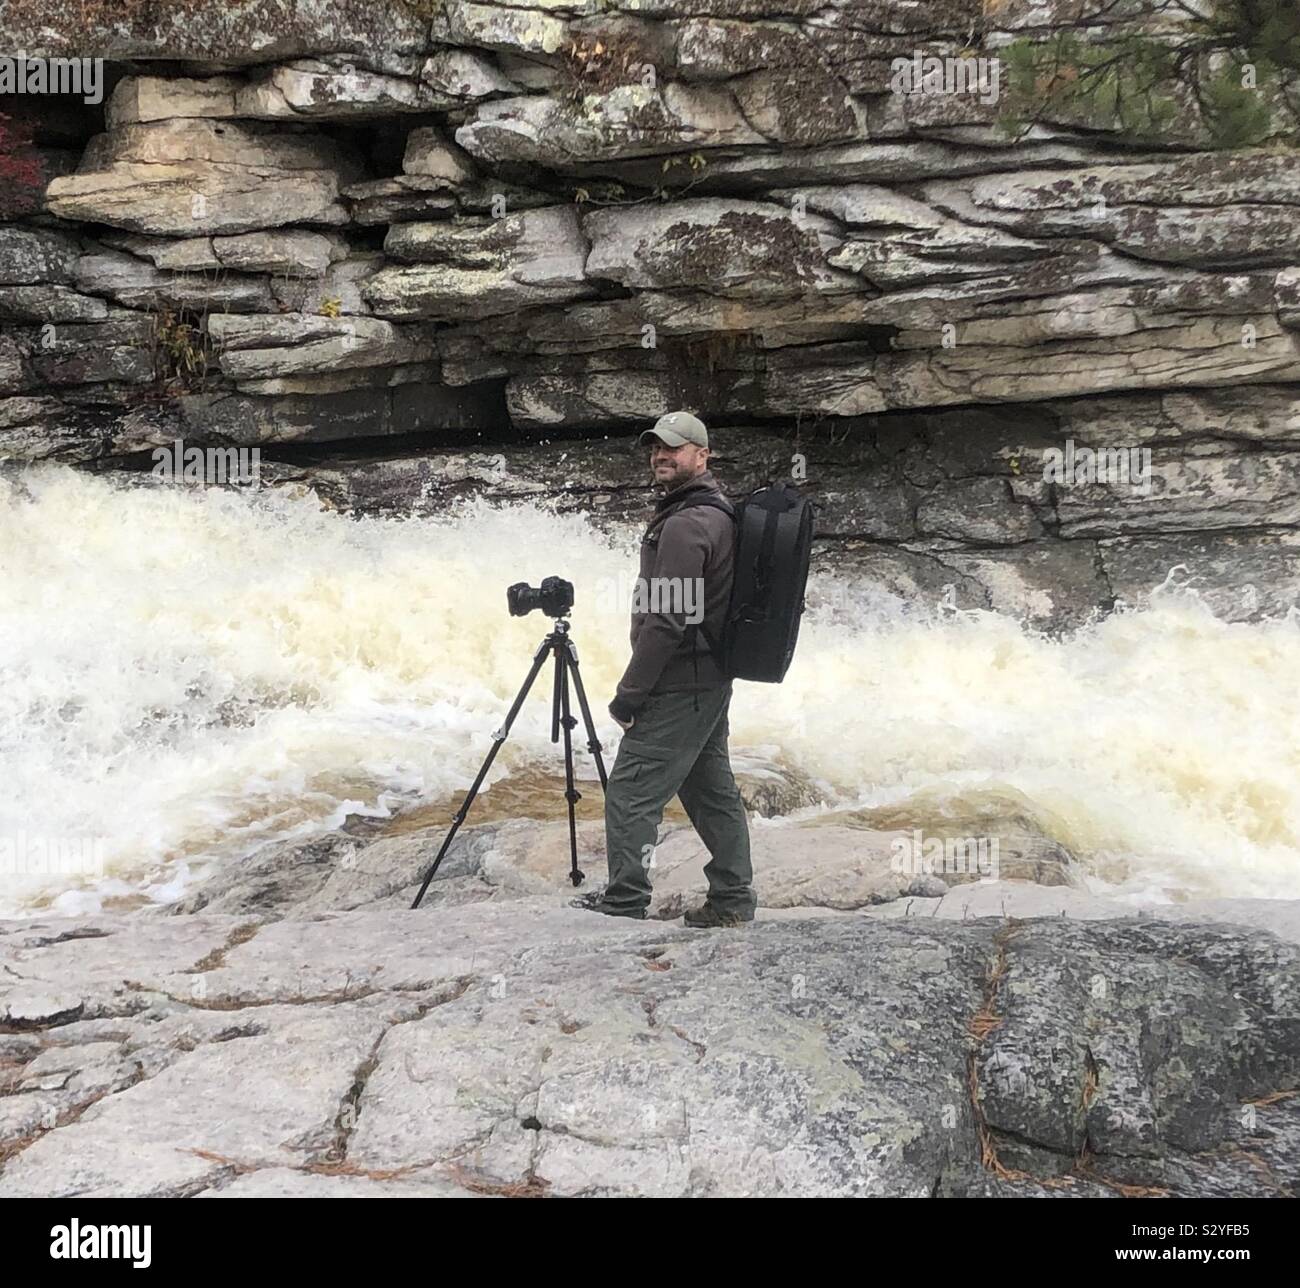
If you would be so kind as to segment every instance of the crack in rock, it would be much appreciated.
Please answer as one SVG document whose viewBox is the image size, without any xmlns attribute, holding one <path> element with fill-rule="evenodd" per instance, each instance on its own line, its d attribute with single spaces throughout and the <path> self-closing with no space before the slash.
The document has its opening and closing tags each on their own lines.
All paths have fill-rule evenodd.
<svg viewBox="0 0 1300 1288">
<path fill-rule="evenodd" d="M 226 964 L 225 959 L 227 954 L 236 947 L 253 939 L 263 927 L 259 922 L 241 924 L 232 930 L 224 945 L 208 953 L 194 965 L 189 973 L 205 973 L 221 968 Z"/>
</svg>

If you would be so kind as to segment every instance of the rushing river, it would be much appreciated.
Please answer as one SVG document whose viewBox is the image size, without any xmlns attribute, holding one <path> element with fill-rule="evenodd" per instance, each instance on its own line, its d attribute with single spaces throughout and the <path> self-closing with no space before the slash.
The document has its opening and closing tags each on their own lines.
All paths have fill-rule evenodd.
<svg viewBox="0 0 1300 1288">
<path fill-rule="evenodd" d="M 124 486 L 108 478 L 50 466 L 0 484 L 0 859 L 0 915 L 97 909 L 104 900 L 172 901 L 215 863 L 232 863 L 266 842 L 330 831 L 349 814 L 382 815 L 468 787 L 550 623 L 540 614 L 510 618 L 504 588 L 557 573 L 576 583 L 574 634 L 589 695 L 611 762 L 618 731 L 604 710 L 627 656 L 627 613 L 614 592 L 635 567 L 635 532 L 605 538 L 582 519 L 530 507 L 464 506 L 439 518 L 354 521 L 281 493 Z M 1131 897 L 1300 896 L 1300 618 L 1245 625 L 1221 622 L 1185 593 L 1053 641 L 993 613 L 913 612 L 881 595 L 815 577 L 795 663 L 782 686 L 738 683 L 732 711 L 733 751 L 783 760 L 828 785 L 845 804 L 913 806 L 918 827 L 933 803 L 1004 797 L 1081 858 L 1095 885 Z M 498 760 L 492 780 L 560 762 L 549 740 L 549 670 L 545 671 Z M 53 854 L 93 854 L 104 876 L 45 871 Z"/>
</svg>

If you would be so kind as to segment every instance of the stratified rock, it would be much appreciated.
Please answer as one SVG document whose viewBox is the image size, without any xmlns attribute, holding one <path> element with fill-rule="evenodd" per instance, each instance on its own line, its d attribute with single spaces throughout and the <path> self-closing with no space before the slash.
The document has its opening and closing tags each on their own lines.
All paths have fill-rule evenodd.
<svg viewBox="0 0 1300 1288">
<path fill-rule="evenodd" d="M 266 133 L 266 128 L 198 120 L 182 120 L 122 127 L 91 142 L 77 175 L 54 180 L 47 190 L 47 207 L 62 218 L 102 223 L 136 232 L 188 237 L 210 233 L 237 233 L 292 223 L 338 225 L 348 220 L 338 196 L 339 187 L 358 175 L 358 164 L 336 144 L 318 135 Z"/>
<path fill-rule="evenodd" d="M 99 323 L 57 326 L 47 342 L 33 348 L 30 365 L 44 384 L 59 386 L 120 382 L 126 384 L 147 384 L 155 379 L 152 321 L 127 314 Z"/>
<path fill-rule="evenodd" d="M 448 144 L 440 132 L 432 127 L 414 129 L 408 137 L 403 162 L 404 174 L 444 180 L 453 187 L 473 180 L 476 176 L 473 166 L 465 155 Z"/>
<path fill-rule="evenodd" d="M 370 280 L 362 292 L 377 314 L 392 318 L 444 318 L 487 317 L 537 305 L 577 298 L 593 292 L 582 274 L 588 248 L 573 207 L 549 207 L 493 219 L 393 226 L 384 244 L 388 255 L 415 263 L 411 266 L 384 268 Z"/>
<path fill-rule="evenodd" d="M 707 17 L 691 17 L 678 24 L 676 69 L 684 80 L 723 80 L 745 73 L 773 67 L 812 67 L 820 61 L 818 51 L 805 32 L 795 27 L 772 22 L 750 22 Z"/>
<path fill-rule="evenodd" d="M 97 299 L 60 285 L 46 286 L 0 286 L 0 320 L 27 323 L 87 322 L 104 320 L 108 314 L 108 307 L 102 299 Z"/>
<path fill-rule="evenodd" d="M 235 115 L 249 119 L 270 120 L 289 118 L 324 119 L 361 119 L 404 113 L 421 113 L 452 106 L 457 100 L 437 92 L 423 80 L 382 74 L 352 66 L 338 67 L 317 59 L 277 66 L 235 91 Z"/>
<path fill-rule="evenodd" d="M 1016 147 L 972 147 L 930 138 L 859 141 L 806 148 L 768 146 L 760 149 L 709 150 L 704 170 L 688 176 L 699 194 L 765 193 L 774 188 L 805 184 L 852 183 L 886 184 L 969 175 L 998 174 L 1030 167 L 1055 166 L 1068 170 L 1097 163 L 1096 152 L 1071 140 L 1031 136 Z M 660 158 L 633 158 L 604 161 L 599 173 L 649 187 L 663 180 L 665 172 Z"/>
<path fill-rule="evenodd" d="M 99 20 L 91 18 L 94 53 L 109 60 L 151 60 L 186 61 L 219 66 L 262 64 L 274 60 L 325 54 L 354 54 L 359 64 L 381 52 L 389 54 L 422 50 L 427 42 L 429 21 L 404 3 L 381 9 L 366 0 L 298 0 L 290 7 L 260 2 L 233 6 L 218 3 L 202 5 L 183 22 L 159 22 L 157 14 L 148 9 L 106 12 Z M 51 22 L 49 14 L 28 5 L 17 13 L 0 11 L 12 48 L 25 50 L 29 57 L 53 53 L 82 58 L 87 50 L 87 29 L 83 24 Z"/>
<path fill-rule="evenodd" d="M 176 239 L 109 233 L 102 237 L 103 243 L 150 261 L 156 268 L 181 272 L 203 272 L 226 269 L 249 273 L 272 273 L 279 279 L 319 278 L 327 273 L 331 265 L 348 258 L 348 243 L 337 233 L 320 233 L 297 229 L 281 229 L 230 236 Z"/>
<path fill-rule="evenodd" d="M 345 258 L 348 254 L 347 245 L 340 237 L 296 230 L 252 233 L 231 237 L 217 237 L 212 240 L 213 253 L 222 267 L 242 272 L 263 272 L 289 277 L 319 278 L 325 274 L 331 264 Z"/>
<path fill-rule="evenodd" d="M 461 0 L 440 7 L 434 19 L 431 33 L 434 39 L 448 44 L 530 55 L 556 55 L 566 40 L 566 24 L 562 19 L 550 16 L 540 9 L 524 9 L 485 3 L 467 3 Z"/>
<path fill-rule="evenodd" d="M 1053 429 L 1034 444 L 1040 449 L 1053 445 L 1064 447 L 1066 440 L 1094 447 L 1184 442 L 1209 439 L 1258 443 L 1300 443 L 1300 391 L 1293 386 L 1263 386 L 1197 389 L 1141 395 L 1119 395 L 1047 404 L 1045 408 L 1055 422 Z"/>
<path fill-rule="evenodd" d="M 1300 267 L 1290 267 L 1280 271 L 1277 276 L 1275 285 L 1278 317 L 1282 325 L 1293 328 L 1300 328 Z"/>
<path fill-rule="evenodd" d="M 1036 242 L 1013 236 L 994 228 L 974 228 L 919 202 L 885 188 L 868 185 L 848 185 L 834 188 L 816 187 L 785 189 L 774 195 L 790 204 L 799 203 L 811 210 L 831 217 L 846 228 L 846 241 L 827 258 L 830 265 L 857 273 L 884 290 L 897 290 L 929 281 L 950 281 L 992 275 L 1008 264 L 1043 259 L 1058 254 L 1061 247 L 1051 242 Z"/>
<path fill-rule="evenodd" d="M 745 296 L 793 295 L 822 290 L 857 290 L 855 279 L 827 268 L 827 255 L 841 242 L 838 225 L 816 216 L 792 217 L 790 210 L 768 203 L 703 198 L 677 202 L 667 206 L 634 206 L 597 211 L 584 217 L 583 228 L 592 245 L 586 268 L 588 277 L 610 279 L 633 289 L 703 288 L 716 293 Z"/>
<path fill-rule="evenodd" d="M 887 354 L 869 365 L 872 378 L 881 386 L 888 406 L 932 406 L 991 401 L 1028 402 L 1055 396 L 1117 390 L 1300 379 L 1300 342 L 1270 319 L 1261 319 L 1254 347 L 1243 346 L 1241 323 L 1227 318 L 1190 320 L 1141 327 L 1133 332 L 1093 339 L 1055 341 L 1043 344 L 1027 367 L 1024 348 L 1012 343 L 994 346 L 979 342 L 977 329 L 951 347 L 943 347 L 943 333 L 908 335 L 909 347 L 920 347 L 923 337 L 933 342 L 928 352 Z M 1029 337 L 1039 328 L 1031 319 L 1007 332 Z M 818 354 L 810 351 L 809 362 L 816 363 Z"/>
<path fill-rule="evenodd" d="M 519 86 L 490 61 L 465 49 L 443 48 L 424 61 L 419 74 L 421 81 L 433 91 L 452 100 L 472 100 L 497 95 L 510 95 L 519 93 Z"/>
<path fill-rule="evenodd" d="M 320 277 L 288 277 L 271 279 L 271 290 L 279 307 L 286 311 L 319 315 L 336 311 L 344 315 L 370 313 L 362 294 L 365 284 L 384 263 L 383 256 L 376 252 L 358 252 L 331 264 Z"/>
<path fill-rule="evenodd" d="M 178 239 L 166 237 L 145 236 L 109 231 L 102 234 L 100 239 L 105 245 L 122 250 L 136 257 L 149 260 L 156 268 L 181 272 L 214 270 L 221 268 L 221 261 L 216 257 L 211 237 L 188 238 Z"/>
<path fill-rule="evenodd" d="M 80 460 L 93 458 L 102 446 L 103 434 L 95 434 L 88 437 L 62 402 L 52 396 L 20 397 L 0 397 L 0 461 L 28 461 L 46 459 Z M 0 340 L 0 388 L 4 379 L 4 345 Z"/>
<path fill-rule="evenodd" d="M 0 286 L 24 286 L 54 284 L 69 284 L 72 280 L 74 266 L 81 253 L 78 243 L 67 235 L 42 229 L 30 229 L 17 226 L 0 226 Z"/>
<path fill-rule="evenodd" d="M 928 494 L 918 507 L 916 516 L 917 530 L 921 535 L 944 537 L 984 544 L 1007 544 L 1031 540 L 1043 534 L 1043 526 L 1030 507 L 1015 503 L 1011 489 L 1005 480 L 994 478 L 977 478 L 944 483 Z"/>
<path fill-rule="evenodd" d="M 823 66 L 815 65 L 793 70 L 760 70 L 730 82 L 736 103 L 746 121 L 769 141 L 797 146 L 815 146 L 837 142 L 865 134 L 842 80 Z"/>
<path fill-rule="evenodd" d="M 455 193 L 445 179 L 410 175 L 399 175 L 388 179 L 368 181 L 347 186 L 342 195 L 349 201 L 353 222 L 365 226 L 448 218 L 457 213 L 459 206 Z"/>
<path fill-rule="evenodd" d="M 607 92 L 588 94 L 576 102 L 543 95 L 491 100 L 476 106 L 455 135 L 457 144 L 484 163 L 529 163 L 563 171 L 583 163 L 628 157 L 690 151 L 694 148 L 765 144 L 769 138 L 750 125 L 728 91 L 702 85 L 692 86 L 671 82 L 653 90 L 639 83 L 616 86 Z"/>
<path fill-rule="evenodd" d="M 131 255 L 112 251 L 105 252 L 83 256 L 76 265 L 76 283 L 84 292 L 107 297 L 121 304 L 144 311 L 157 309 L 161 306 L 184 309 L 200 314 L 215 310 L 231 312 L 262 312 L 274 306 L 266 280 L 238 275 L 224 276 L 162 271 Z"/>
<path fill-rule="evenodd" d="M 1106 476 L 1098 482 L 1079 481 L 1060 488 L 1055 502 L 1062 536 L 1100 537 L 1148 532 L 1202 531 L 1216 528 L 1235 529 L 1269 526 L 1300 526 L 1300 480 L 1296 476 L 1294 452 L 1270 452 L 1176 455 L 1159 450 L 1101 447 L 1093 452 Z M 1087 450 L 1077 447 L 1075 457 Z M 1075 458 L 1076 472 L 1083 468 Z"/>
<path fill-rule="evenodd" d="M 432 334 L 422 327 L 404 328 L 379 319 L 354 317 L 331 318 L 298 314 L 273 317 L 248 317 L 230 314 L 213 314 L 208 320 L 208 330 L 218 354 L 221 371 L 235 380 L 246 381 L 282 376 L 332 372 L 339 368 L 388 366 L 434 359 L 436 353 Z"/>
<path fill-rule="evenodd" d="M 231 444 L 325 442 L 342 439 L 414 434 L 437 430 L 471 433 L 499 425 L 501 416 L 499 391 L 492 386 L 456 389 L 437 383 L 422 381 L 393 387 L 363 387 L 322 398 L 314 394 L 286 394 L 282 396 L 254 396 L 242 393 L 215 392 L 185 396 L 179 402 L 188 441 L 217 437 Z"/>
<path fill-rule="evenodd" d="M 22 392 L 31 387 L 31 379 L 26 360 L 26 351 L 13 337 L 0 334 L 0 395 L 18 393 Z"/>
<path fill-rule="evenodd" d="M 956 183 L 938 182 L 922 188 L 924 200 L 969 222 L 990 223 L 1031 236 L 1079 236 L 1103 239 L 1133 256 L 1165 262 L 1231 266 L 1259 263 L 1285 263 L 1300 238 L 1300 181 L 1288 157 L 1280 152 L 1202 153 L 1161 164 L 1094 166 L 1064 176 L 1058 171 L 1033 171 Z"/>
<path fill-rule="evenodd" d="M 1133 607 L 1146 607 L 1185 588 L 1193 592 L 1208 609 L 1228 621 L 1248 621 L 1266 617 L 1285 617 L 1300 601 L 1300 534 L 1291 529 L 1253 533 L 1183 533 L 1175 536 L 1129 537 L 1110 538 L 1098 542 L 1099 556 L 1116 598 Z"/>
<path fill-rule="evenodd" d="M 240 79 L 225 76 L 206 79 L 125 76 L 117 84 L 106 109 L 106 123 L 109 129 L 145 122 L 168 121 L 189 117 L 206 118 L 232 118 L 241 114 L 236 109 L 236 95 L 244 84 Z"/>
</svg>

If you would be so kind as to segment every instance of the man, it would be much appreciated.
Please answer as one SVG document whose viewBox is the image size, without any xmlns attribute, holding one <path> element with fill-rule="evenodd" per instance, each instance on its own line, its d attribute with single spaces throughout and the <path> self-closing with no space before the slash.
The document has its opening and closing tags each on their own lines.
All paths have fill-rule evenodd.
<svg viewBox="0 0 1300 1288">
<path fill-rule="evenodd" d="M 721 641 L 732 584 L 734 528 L 730 515 L 712 505 L 683 505 L 705 494 L 722 495 L 708 468 L 709 450 L 706 426 L 688 411 L 662 416 L 638 441 L 648 445 L 653 479 L 665 489 L 643 539 L 631 626 L 632 656 L 608 709 L 625 733 L 605 792 L 608 882 L 605 890 L 576 901 L 579 906 L 617 916 L 644 918 L 651 898 L 651 862 L 664 806 L 676 793 L 712 857 L 704 869 L 710 891 L 704 904 L 685 913 L 686 925 L 701 928 L 733 927 L 753 920 L 755 904 L 746 813 L 729 764 L 728 715 L 732 685 L 711 654 L 706 638 Z"/>
</svg>

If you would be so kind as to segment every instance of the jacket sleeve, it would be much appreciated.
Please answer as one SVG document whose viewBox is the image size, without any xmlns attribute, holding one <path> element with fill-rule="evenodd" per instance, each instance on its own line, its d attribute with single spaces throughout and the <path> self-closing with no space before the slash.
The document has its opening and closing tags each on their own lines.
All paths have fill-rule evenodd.
<svg viewBox="0 0 1300 1288">
<path fill-rule="evenodd" d="M 686 612 L 648 612 L 629 663 L 608 709 L 619 719 L 628 721 L 645 702 L 668 662 L 681 645 L 687 627 Z M 669 517 L 662 526 L 653 576 L 660 581 L 660 603 L 667 607 L 674 601 L 683 606 L 684 600 L 668 596 L 663 588 L 665 579 L 678 579 L 678 586 L 691 579 L 702 579 L 710 550 L 708 528 L 702 520 L 703 508 Z M 649 588 L 642 588 L 641 594 L 647 598 L 642 607 L 650 608 Z"/>
</svg>

